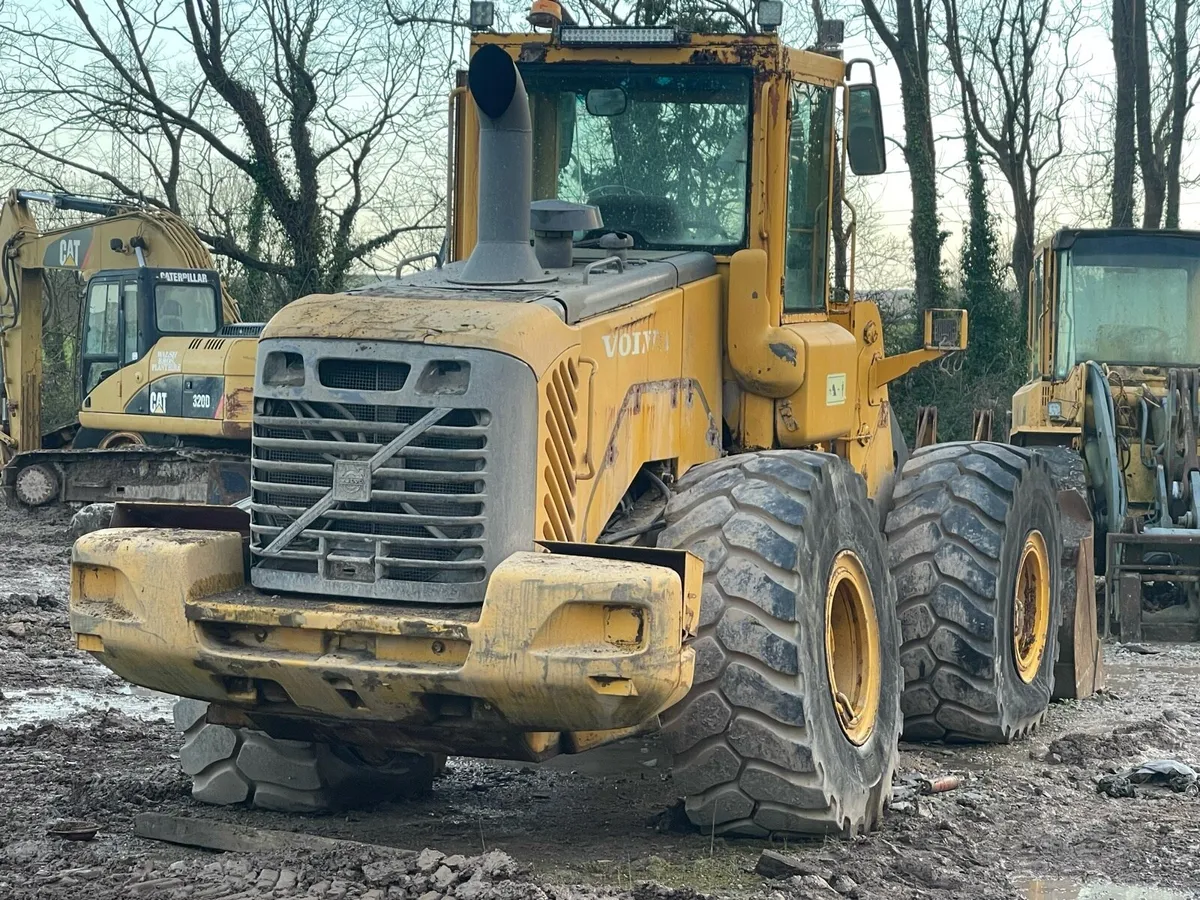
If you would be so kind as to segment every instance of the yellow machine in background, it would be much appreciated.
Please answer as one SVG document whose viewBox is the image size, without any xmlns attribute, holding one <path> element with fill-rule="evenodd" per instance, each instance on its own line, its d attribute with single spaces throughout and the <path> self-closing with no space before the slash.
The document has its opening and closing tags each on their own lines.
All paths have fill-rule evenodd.
<svg viewBox="0 0 1200 900">
<path fill-rule="evenodd" d="M 129 499 L 230 503 L 248 495 L 248 456 L 256 337 L 262 326 L 240 322 L 237 304 L 221 284 L 208 251 L 186 224 L 170 213 L 68 195 L 13 190 L 0 211 L 0 374 L 0 460 L 6 497 L 23 505 Z M 43 434 L 41 411 L 44 272 L 55 269 L 77 270 L 88 278 L 79 328 L 78 420 Z M 76 226 L 40 232 L 28 204 L 45 202 L 61 209 L 99 216 Z M 131 448 L 141 451 L 135 454 L 116 453 Z"/>
<path fill-rule="evenodd" d="M 313 810 L 349 800 L 365 785 L 374 797 L 425 786 L 446 753 L 540 761 L 660 726 L 691 821 L 721 834 L 854 832 L 877 824 L 890 793 L 901 722 L 912 739 L 1014 740 L 1045 713 L 1056 652 L 1061 544 L 1053 487 L 1041 458 L 1017 448 L 981 443 L 933 447 L 907 460 L 891 416 L 886 385 L 915 366 L 965 346 L 962 311 L 929 314 L 923 349 L 887 358 L 876 305 L 830 297 L 828 263 L 838 127 L 855 173 L 881 173 L 885 153 L 878 91 L 872 81 L 852 82 L 840 57 L 786 48 L 774 33 L 703 35 L 666 28 L 574 28 L 542 0 L 537 19 L 549 32 L 473 35 L 470 71 L 455 94 L 452 249 L 445 265 L 369 289 L 303 298 L 280 311 L 264 329 L 256 366 L 251 507 L 241 530 L 117 528 L 81 538 L 73 552 L 71 620 L 79 645 L 128 680 L 184 696 L 175 717 L 186 738 L 179 758 L 200 800 Z"/>
<path fill-rule="evenodd" d="M 1029 340 L 1033 358 L 1033 379 L 1013 396 L 1012 441 L 1042 449 L 1062 472 L 1060 478 L 1095 524 L 1095 572 L 1106 576 L 1105 628 L 1115 625 L 1122 639 L 1200 640 L 1200 267 L 1200 233 L 1105 229 L 1060 231 L 1041 247 L 1031 278 Z"/>
</svg>

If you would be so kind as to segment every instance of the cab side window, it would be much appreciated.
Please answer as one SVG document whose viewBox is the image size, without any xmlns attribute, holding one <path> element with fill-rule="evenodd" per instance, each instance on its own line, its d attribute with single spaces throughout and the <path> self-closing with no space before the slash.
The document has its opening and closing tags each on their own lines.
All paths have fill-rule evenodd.
<svg viewBox="0 0 1200 900">
<path fill-rule="evenodd" d="M 87 312 L 87 325 L 84 350 L 88 354 L 116 356 L 118 351 L 118 328 L 120 284 L 113 282 L 94 283 L 89 290 Z"/>
<path fill-rule="evenodd" d="M 82 356 L 84 391 L 85 397 L 101 381 L 118 368 L 119 341 L 120 337 L 119 326 L 121 287 L 120 283 L 107 281 L 95 281 L 88 287 Z"/>
<path fill-rule="evenodd" d="M 132 363 L 139 358 L 138 298 L 138 285 L 134 282 L 125 282 L 122 287 L 123 342 L 122 359 L 124 364 Z"/>
<path fill-rule="evenodd" d="M 784 309 L 788 312 L 805 312 L 824 309 L 828 266 L 829 195 L 831 152 L 830 142 L 833 107 L 831 90 L 817 85 L 798 83 L 792 89 L 784 285 Z"/>
</svg>

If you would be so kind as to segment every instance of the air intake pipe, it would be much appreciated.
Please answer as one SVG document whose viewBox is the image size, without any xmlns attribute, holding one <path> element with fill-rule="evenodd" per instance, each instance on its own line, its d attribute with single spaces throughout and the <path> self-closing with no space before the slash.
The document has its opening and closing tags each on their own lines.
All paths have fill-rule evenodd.
<svg viewBox="0 0 1200 900">
<path fill-rule="evenodd" d="M 505 285 L 553 280 L 539 263 L 530 242 L 532 167 L 532 134 L 529 104 L 523 81 L 510 56 L 497 45 L 480 46 L 471 60 L 468 73 L 468 84 L 478 112 L 479 124 L 479 173 L 477 243 L 462 269 L 451 280 L 459 283 L 485 285 Z"/>
</svg>

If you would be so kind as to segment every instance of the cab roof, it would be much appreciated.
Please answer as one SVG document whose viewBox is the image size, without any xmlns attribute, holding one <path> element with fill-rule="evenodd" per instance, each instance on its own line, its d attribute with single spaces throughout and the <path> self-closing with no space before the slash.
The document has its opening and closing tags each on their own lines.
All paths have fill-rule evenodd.
<svg viewBox="0 0 1200 900">
<path fill-rule="evenodd" d="M 1177 230 L 1130 228 L 1073 228 L 1059 230 L 1047 241 L 1051 250 L 1068 249 L 1081 237 L 1123 238 L 1134 237 L 1173 237 L 1200 241 L 1200 231 L 1192 230 Z"/>
</svg>

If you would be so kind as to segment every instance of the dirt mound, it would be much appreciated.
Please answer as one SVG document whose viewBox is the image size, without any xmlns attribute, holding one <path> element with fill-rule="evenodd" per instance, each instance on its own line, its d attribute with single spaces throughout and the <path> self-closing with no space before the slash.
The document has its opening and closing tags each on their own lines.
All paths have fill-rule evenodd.
<svg viewBox="0 0 1200 900">
<path fill-rule="evenodd" d="M 0 747 L 10 748 L 17 747 L 35 748 L 44 750 L 74 748 L 142 740 L 148 727 L 147 723 L 135 720 L 115 708 L 109 708 L 90 717 L 61 721 L 46 721 L 34 724 L 28 724 L 0 732 Z"/>
<path fill-rule="evenodd" d="M 111 771 L 104 771 L 77 778 L 70 787 L 67 807 L 72 816 L 82 819 L 111 819 L 117 817 L 129 817 L 142 810 L 155 808 L 166 801 L 185 802 L 191 791 L 190 779 L 174 764 L 168 764 L 147 776 L 141 772 L 134 774 Z"/>
<path fill-rule="evenodd" d="M 1050 742 L 1046 756 L 1046 761 L 1077 766 L 1089 766 L 1099 762 L 1128 760 L 1151 748 L 1161 751 L 1183 748 L 1186 729 L 1178 719 L 1173 720 L 1164 714 L 1150 719 L 1142 720 L 1118 727 L 1107 733 L 1072 732 Z"/>
</svg>

